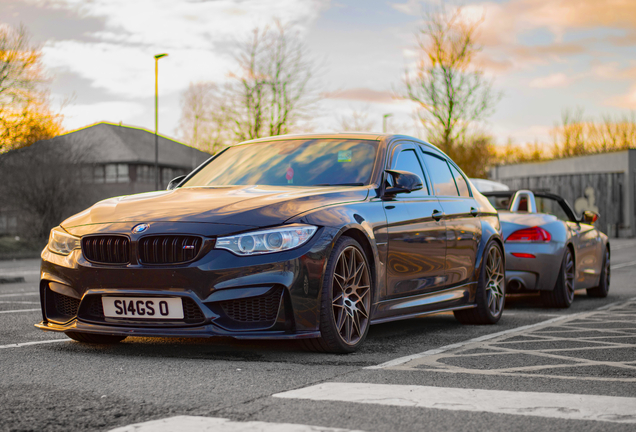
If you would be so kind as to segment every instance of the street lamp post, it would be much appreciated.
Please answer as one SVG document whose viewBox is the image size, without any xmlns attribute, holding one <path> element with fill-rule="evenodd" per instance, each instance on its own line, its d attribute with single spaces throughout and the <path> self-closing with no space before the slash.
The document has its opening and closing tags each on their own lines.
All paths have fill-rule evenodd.
<svg viewBox="0 0 636 432">
<path fill-rule="evenodd" d="M 387 119 L 393 115 L 394 114 L 388 113 L 383 115 L 383 133 L 386 133 L 387 129 Z"/>
<path fill-rule="evenodd" d="M 155 190 L 159 190 L 159 181 L 158 158 L 158 153 L 159 155 L 158 146 L 158 60 L 163 57 L 167 56 L 169 54 L 164 53 L 162 54 L 158 54 L 154 56 L 155 60 Z"/>
</svg>

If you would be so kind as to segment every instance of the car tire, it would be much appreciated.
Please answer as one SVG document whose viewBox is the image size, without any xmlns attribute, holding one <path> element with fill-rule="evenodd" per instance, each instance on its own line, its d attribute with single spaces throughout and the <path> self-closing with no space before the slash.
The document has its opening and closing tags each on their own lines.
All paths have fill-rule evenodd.
<svg viewBox="0 0 636 432">
<path fill-rule="evenodd" d="M 481 325 L 484 324 L 494 324 L 498 322 L 502 315 L 505 302 L 505 292 L 506 288 L 505 275 L 505 270 L 502 247 L 495 241 L 490 241 L 486 246 L 481 265 L 479 279 L 476 292 L 476 304 L 475 308 L 458 310 L 454 311 L 455 318 L 463 324 Z"/>
<path fill-rule="evenodd" d="M 335 244 L 328 261 L 323 281 L 320 314 L 320 330 L 321 336 L 318 338 L 302 340 L 303 345 L 306 349 L 317 352 L 346 353 L 354 352 L 362 344 L 368 333 L 373 291 L 373 280 L 368 259 L 363 249 L 357 241 L 349 237 L 341 237 Z"/>
<path fill-rule="evenodd" d="M 606 248 L 604 256 L 602 269 L 600 277 L 599 285 L 596 287 L 587 289 L 586 291 L 588 296 L 592 297 L 603 298 L 607 297 L 609 291 L 610 283 L 610 253 L 609 248 Z"/>
<path fill-rule="evenodd" d="M 569 308 L 573 302 L 574 296 L 575 268 L 574 257 L 569 247 L 566 247 L 563 257 L 557 281 L 553 290 L 551 291 L 540 291 L 541 300 L 546 306 L 556 308 Z"/>
<path fill-rule="evenodd" d="M 70 338 L 76 341 L 84 343 L 95 344 L 115 344 L 120 342 L 124 340 L 126 336 L 105 335 L 99 334 L 92 334 L 77 332 L 66 332 L 65 334 Z"/>
</svg>

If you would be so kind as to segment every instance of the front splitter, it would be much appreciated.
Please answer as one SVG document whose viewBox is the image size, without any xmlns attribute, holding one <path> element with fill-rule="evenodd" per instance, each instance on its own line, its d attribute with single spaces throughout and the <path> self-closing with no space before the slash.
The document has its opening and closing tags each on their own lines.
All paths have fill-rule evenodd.
<svg viewBox="0 0 636 432">
<path fill-rule="evenodd" d="M 110 326 L 98 325 L 74 320 L 66 324 L 57 324 L 43 321 L 34 325 L 39 329 L 47 331 L 62 332 L 78 332 L 90 334 L 142 337 L 209 338 L 216 337 L 229 337 L 237 339 L 266 339 L 287 340 L 316 338 L 321 336 L 319 331 L 292 332 L 278 331 L 260 331 L 230 332 L 220 328 L 212 324 L 192 327 L 170 328 L 140 328 L 120 326 Z"/>
</svg>

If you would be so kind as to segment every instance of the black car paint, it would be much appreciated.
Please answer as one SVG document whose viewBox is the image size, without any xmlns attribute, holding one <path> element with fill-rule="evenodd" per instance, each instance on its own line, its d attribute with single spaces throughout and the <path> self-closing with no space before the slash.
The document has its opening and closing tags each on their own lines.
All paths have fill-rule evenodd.
<svg viewBox="0 0 636 432">
<path fill-rule="evenodd" d="M 408 209 L 409 194 L 384 195 L 386 168 L 390 168 L 387 155 L 393 146 L 407 142 L 444 157 L 435 147 L 410 137 L 400 136 L 379 136 L 379 156 L 373 169 L 372 184 L 364 187 L 275 187 L 271 186 L 206 188 L 184 188 L 142 196 L 107 200 L 63 222 L 62 227 L 77 236 L 101 233 L 126 233 L 133 245 L 138 238 L 156 233 L 184 233 L 202 236 L 207 240 L 196 259 L 186 264 L 156 267 L 141 264 L 133 259 L 124 267 L 91 263 L 79 253 L 63 256 L 43 250 L 41 289 L 43 301 L 43 321 L 38 325 L 41 329 L 144 336 L 203 336 L 226 335 L 243 338 L 297 338 L 318 336 L 322 280 L 327 260 L 336 241 L 342 235 L 352 236 L 363 246 L 371 264 L 375 286 L 371 316 L 374 323 L 406 318 L 439 311 L 472 307 L 484 249 L 491 240 L 503 245 L 498 215 L 486 198 L 475 191 L 469 201 L 476 214 L 472 214 L 448 197 L 430 197 L 435 211 L 438 205 L 444 217 L 435 221 L 429 205 L 422 214 L 413 215 L 413 209 Z M 204 324 L 186 326 L 181 323 L 131 322 L 96 322 L 74 319 L 62 321 L 46 314 L 47 289 L 82 300 L 87 295 L 116 294 L 157 296 L 172 295 L 192 298 L 206 316 Z M 314 224 L 320 228 L 309 242 L 293 250 L 264 255 L 237 257 L 228 251 L 211 248 L 215 237 L 292 223 Z M 220 324 L 217 301 L 257 296 L 276 286 L 284 287 L 283 304 L 275 324 L 269 329 L 242 327 L 228 328 Z M 437 226 L 432 239 L 422 241 L 416 234 L 418 224 Z M 441 259 L 441 245 L 450 243 L 452 267 L 448 273 L 446 255 Z M 397 268 L 421 267 L 420 275 L 403 277 Z M 141 222 L 150 223 L 150 228 L 142 234 L 131 234 L 132 227 Z M 438 284 L 426 282 L 433 268 L 442 279 Z M 406 236 L 398 227 L 414 223 L 416 227 Z M 405 252 L 389 247 L 400 242 Z M 399 287 L 400 278 L 405 283 L 403 292 Z M 203 169 L 213 158 L 194 171 Z"/>
</svg>

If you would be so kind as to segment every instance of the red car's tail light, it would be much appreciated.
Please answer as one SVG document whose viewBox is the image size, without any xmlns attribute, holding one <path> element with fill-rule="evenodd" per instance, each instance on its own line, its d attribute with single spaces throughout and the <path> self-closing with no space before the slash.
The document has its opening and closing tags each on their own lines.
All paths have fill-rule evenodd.
<svg viewBox="0 0 636 432">
<path fill-rule="evenodd" d="M 511 234 L 506 240 L 506 242 L 548 242 L 551 240 L 551 236 L 549 232 L 542 228 L 535 226 L 536 227 L 527 228 L 516 231 Z"/>
</svg>

